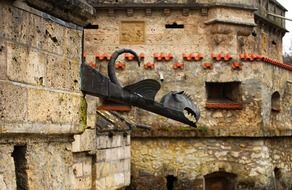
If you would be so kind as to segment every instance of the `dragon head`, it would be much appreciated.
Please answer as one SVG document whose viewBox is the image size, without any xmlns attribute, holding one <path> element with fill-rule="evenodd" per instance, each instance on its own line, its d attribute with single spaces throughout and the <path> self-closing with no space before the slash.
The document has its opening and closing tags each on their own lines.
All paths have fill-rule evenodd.
<svg viewBox="0 0 292 190">
<path fill-rule="evenodd" d="M 194 123 L 195 123 L 199 120 L 200 116 L 200 112 L 198 108 L 193 102 L 191 96 L 187 94 L 183 91 L 178 92 L 174 91 L 172 91 L 167 94 L 163 96 L 160 102 L 163 106 L 167 108 L 171 108 L 181 112 L 183 112 L 184 117 L 188 120 Z"/>
</svg>

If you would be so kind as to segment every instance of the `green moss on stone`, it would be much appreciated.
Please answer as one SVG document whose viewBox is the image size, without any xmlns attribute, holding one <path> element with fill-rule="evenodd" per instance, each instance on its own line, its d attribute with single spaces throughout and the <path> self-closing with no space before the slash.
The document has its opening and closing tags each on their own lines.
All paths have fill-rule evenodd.
<svg viewBox="0 0 292 190">
<path fill-rule="evenodd" d="M 80 121 L 81 131 L 84 131 L 86 129 L 87 125 L 87 103 L 85 97 L 86 96 L 82 96 L 80 102 Z"/>
</svg>

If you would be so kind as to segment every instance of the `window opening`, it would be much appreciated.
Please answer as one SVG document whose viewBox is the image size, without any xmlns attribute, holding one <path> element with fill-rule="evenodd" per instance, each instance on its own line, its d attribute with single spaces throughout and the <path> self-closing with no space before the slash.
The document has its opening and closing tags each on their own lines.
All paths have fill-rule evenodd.
<svg viewBox="0 0 292 190">
<path fill-rule="evenodd" d="M 166 175 L 167 183 L 167 190 L 173 190 L 174 188 L 174 184 L 177 179 L 176 177 L 172 175 L 168 175 L 167 177 Z"/>
<path fill-rule="evenodd" d="M 17 190 L 28 190 L 28 186 L 27 171 L 26 173 L 27 168 L 27 164 L 26 155 L 27 149 L 26 145 L 17 145 L 19 146 L 14 146 L 14 151 L 13 149 L 12 156 L 14 161 L 15 169 L 16 180 Z"/>
<path fill-rule="evenodd" d="M 213 108 L 232 109 L 241 109 L 241 103 L 240 82 L 206 82 L 207 100 L 207 108 Z"/>
<path fill-rule="evenodd" d="M 184 28 L 184 24 L 178 24 L 175 22 L 172 24 L 166 24 L 165 27 L 167 29 L 180 29 Z"/>
<path fill-rule="evenodd" d="M 273 93 L 271 99 L 271 110 L 274 112 L 280 112 L 280 96 L 279 91 L 278 93 L 277 91 Z"/>
<path fill-rule="evenodd" d="M 96 24 L 92 24 L 90 23 L 83 28 L 88 29 L 98 29 L 99 27 L 100 26 Z"/>
</svg>

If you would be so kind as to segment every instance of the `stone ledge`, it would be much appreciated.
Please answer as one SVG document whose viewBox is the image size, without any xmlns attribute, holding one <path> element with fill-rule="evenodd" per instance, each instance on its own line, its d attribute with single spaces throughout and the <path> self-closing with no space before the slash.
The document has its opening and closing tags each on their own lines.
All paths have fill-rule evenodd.
<svg viewBox="0 0 292 190">
<path fill-rule="evenodd" d="M 231 132 L 221 129 L 213 130 L 205 128 L 185 128 L 187 127 L 180 129 L 169 129 L 161 130 L 163 129 L 151 130 L 133 130 L 131 133 L 131 137 L 134 138 L 191 138 L 195 137 L 200 138 L 226 138 L 224 137 L 233 138 L 231 137 L 238 138 L 270 138 L 287 137 L 291 137 L 292 135 L 292 129 L 282 130 L 267 130 L 264 132 L 259 130 L 255 132 L 252 134 L 248 132 L 244 133 L 240 132 Z"/>
<path fill-rule="evenodd" d="M 183 8 L 192 9 L 211 8 L 216 7 L 225 7 L 229 8 L 242 9 L 254 11 L 257 10 L 254 6 L 250 5 L 237 4 L 231 3 L 160 3 L 162 2 L 154 3 L 96 3 L 96 1 L 93 1 L 89 2 L 94 8 L 99 9 L 109 9 L 107 8 L 115 9 L 136 8 L 145 8 L 162 9 L 164 8 L 179 9 Z"/>
<path fill-rule="evenodd" d="M 42 134 L 51 135 L 72 134 L 81 133 L 83 129 L 80 125 L 66 124 L 58 124 L 38 123 L 17 123 L 13 122 L 9 123 L 0 121 L 0 133 L 1 135 L 8 134 Z"/>
<path fill-rule="evenodd" d="M 238 25 L 250 27 L 254 27 L 257 25 L 253 22 L 247 22 L 236 20 L 219 19 L 215 18 L 217 19 L 211 19 L 205 22 L 205 24 L 209 25 L 210 24 L 217 24 L 217 23 L 221 24 L 225 24 Z"/>
<path fill-rule="evenodd" d="M 65 1 L 51 0 L 47 1 L 41 0 L 26 0 L 27 3 L 31 6 L 35 8 L 45 12 L 63 20 L 71 22 L 78 25 L 83 26 L 87 24 L 87 20 L 92 17 L 95 13 L 95 9 L 84 0 L 69 0 Z"/>
</svg>

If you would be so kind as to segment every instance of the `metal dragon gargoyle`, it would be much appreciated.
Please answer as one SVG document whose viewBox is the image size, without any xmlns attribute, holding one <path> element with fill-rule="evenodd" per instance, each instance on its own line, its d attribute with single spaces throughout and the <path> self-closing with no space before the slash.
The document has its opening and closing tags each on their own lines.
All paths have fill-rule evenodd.
<svg viewBox="0 0 292 190">
<path fill-rule="evenodd" d="M 179 92 L 172 91 L 164 96 L 162 98 L 160 103 L 156 102 L 154 99 L 160 88 L 160 84 L 158 81 L 151 79 L 146 79 L 124 87 L 121 86 L 116 76 L 114 64 L 120 54 L 129 53 L 134 55 L 140 67 L 140 61 L 138 56 L 132 49 L 122 49 L 114 52 L 108 64 L 108 78 L 83 62 L 81 65 L 81 89 L 84 93 L 103 98 L 108 100 L 138 107 L 143 109 L 192 126 L 192 127 L 196 127 L 196 123 L 200 116 L 200 112 L 197 106 L 192 101 L 189 95 L 185 94 L 183 91 Z"/>
</svg>

